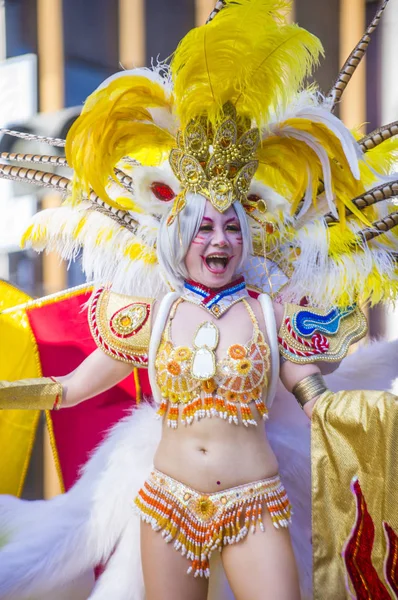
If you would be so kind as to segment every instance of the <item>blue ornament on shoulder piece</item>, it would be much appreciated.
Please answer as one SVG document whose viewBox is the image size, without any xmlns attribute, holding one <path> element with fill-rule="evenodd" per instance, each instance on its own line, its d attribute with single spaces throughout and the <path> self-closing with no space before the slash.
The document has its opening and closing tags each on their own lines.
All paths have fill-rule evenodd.
<svg viewBox="0 0 398 600">
<path fill-rule="evenodd" d="M 341 320 L 350 314 L 355 310 L 356 305 L 354 304 L 343 309 L 333 307 L 327 314 L 323 315 L 317 314 L 309 310 L 303 310 L 298 312 L 292 319 L 292 324 L 295 331 L 298 335 L 305 337 L 310 337 L 316 332 L 322 333 L 326 335 L 335 335 L 339 329 Z"/>
</svg>

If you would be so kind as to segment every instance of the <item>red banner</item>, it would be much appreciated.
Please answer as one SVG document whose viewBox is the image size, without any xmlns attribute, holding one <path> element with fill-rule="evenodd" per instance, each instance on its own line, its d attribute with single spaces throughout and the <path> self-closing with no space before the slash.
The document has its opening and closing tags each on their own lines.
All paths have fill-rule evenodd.
<svg viewBox="0 0 398 600">
<path fill-rule="evenodd" d="M 53 431 L 53 449 L 56 455 L 57 467 L 60 471 L 64 489 L 69 489 L 76 480 L 79 470 L 95 447 L 100 443 L 108 429 L 128 412 L 136 402 L 137 397 L 150 395 L 150 387 L 146 370 L 140 370 L 136 377 L 139 389 L 137 388 L 133 374 L 115 387 L 75 407 L 49 412 Z M 96 347 L 89 330 L 86 305 L 92 291 L 88 289 L 67 291 L 29 304 L 26 310 L 32 330 L 36 340 L 42 368 L 43 376 L 61 376 L 72 372 Z"/>
</svg>

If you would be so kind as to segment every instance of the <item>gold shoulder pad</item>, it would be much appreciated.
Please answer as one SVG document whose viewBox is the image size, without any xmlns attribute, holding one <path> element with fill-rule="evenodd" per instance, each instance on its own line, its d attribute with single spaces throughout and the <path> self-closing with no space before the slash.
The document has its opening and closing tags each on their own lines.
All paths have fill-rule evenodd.
<svg viewBox="0 0 398 600">
<path fill-rule="evenodd" d="M 148 354 L 150 338 L 151 319 L 154 302 L 154 298 L 147 298 L 133 297 L 115 293 L 105 288 L 101 288 L 94 295 L 90 303 L 89 312 L 89 323 L 92 335 L 97 345 L 108 355 L 123 362 L 130 363 L 137 367 L 146 368 L 148 364 Z"/>
<path fill-rule="evenodd" d="M 293 304 L 286 304 L 282 323 L 278 336 L 280 352 L 283 357 L 292 362 L 300 364 L 306 364 L 319 361 L 332 362 L 338 362 L 347 355 L 350 345 L 365 336 L 367 331 L 367 323 L 364 313 L 355 305 L 345 308 L 332 307 L 328 310 L 301 306 Z"/>
</svg>

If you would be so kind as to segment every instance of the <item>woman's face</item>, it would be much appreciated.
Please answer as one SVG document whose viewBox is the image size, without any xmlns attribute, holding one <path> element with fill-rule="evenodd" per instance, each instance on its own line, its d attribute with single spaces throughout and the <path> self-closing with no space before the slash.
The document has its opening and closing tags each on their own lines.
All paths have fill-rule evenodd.
<svg viewBox="0 0 398 600">
<path fill-rule="evenodd" d="M 233 280 L 242 256 L 242 234 L 238 218 L 232 205 L 225 213 L 218 212 L 207 200 L 203 219 L 196 237 L 192 241 L 185 259 L 185 263 L 190 279 L 212 288 L 218 288 L 228 284 Z"/>
</svg>

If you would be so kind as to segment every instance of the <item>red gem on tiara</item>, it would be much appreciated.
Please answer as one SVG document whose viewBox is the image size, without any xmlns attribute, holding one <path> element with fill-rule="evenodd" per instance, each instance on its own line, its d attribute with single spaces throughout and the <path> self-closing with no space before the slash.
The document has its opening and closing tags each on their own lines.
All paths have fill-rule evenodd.
<svg viewBox="0 0 398 600">
<path fill-rule="evenodd" d="M 177 196 L 171 188 L 171 187 L 164 183 L 160 182 L 155 182 L 151 184 L 151 190 L 155 197 L 160 200 L 166 202 L 173 200 Z"/>
</svg>

